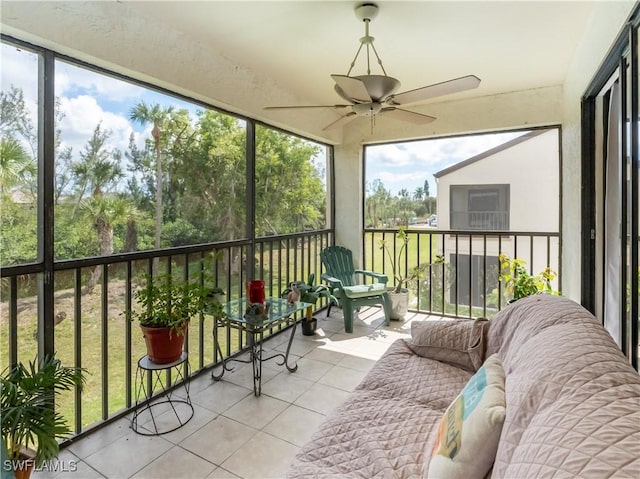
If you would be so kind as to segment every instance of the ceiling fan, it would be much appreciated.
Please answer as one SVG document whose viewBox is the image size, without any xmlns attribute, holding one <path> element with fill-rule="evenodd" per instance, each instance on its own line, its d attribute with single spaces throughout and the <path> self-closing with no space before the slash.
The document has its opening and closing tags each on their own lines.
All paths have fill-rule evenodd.
<svg viewBox="0 0 640 479">
<path fill-rule="evenodd" d="M 383 114 L 388 117 L 420 125 L 435 121 L 435 117 L 397 107 L 433 98 L 477 88 L 481 80 L 473 74 L 396 94 L 400 86 L 400 81 L 387 75 L 382 62 L 374 46 L 374 37 L 369 35 L 369 23 L 377 16 L 378 6 L 374 3 L 362 3 L 355 8 L 355 14 L 365 25 L 365 35 L 360 38 L 360 45 L 346 75 L 332 74 L 331 76 L 335 82 L 334 89 L 339 96 L 348 102 L 347 104 L 323 105 L 301 105 L 265 107 L 265 110 L 316 108 L 351 109 L 345 115 L 328 125 L 323 130 L 339 128 L 359 116 L 370 116 L 372 129 L 375 116 Z M 366 50 L 367 75 L 349 76 L 364 46 Z M 382 70 L 383 75 L 372 75 L 370 67 L 370 54 L 372 50 Z"/>
</svg>

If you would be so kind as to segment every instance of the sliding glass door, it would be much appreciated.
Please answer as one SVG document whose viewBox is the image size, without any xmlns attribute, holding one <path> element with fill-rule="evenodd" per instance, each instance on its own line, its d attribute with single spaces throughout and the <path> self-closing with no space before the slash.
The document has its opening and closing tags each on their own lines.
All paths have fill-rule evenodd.
<svg viewBox="0 0 640 479">
<path fill-rule="evenodd" d="M 638 200 L 639 155 L 640 149 L 639 141 L 638 36 L 638 10 L 622 33 L 583 98 L 583 250 L 583 304 L 598 317 L 634 367 L 638 368 L 638 331 L 640 320 L 638 314 L 639 292 L 638 277 L 640 273 L 638 266 L 639 246 L 638 227 L 640 211 Z"/>
</svg>

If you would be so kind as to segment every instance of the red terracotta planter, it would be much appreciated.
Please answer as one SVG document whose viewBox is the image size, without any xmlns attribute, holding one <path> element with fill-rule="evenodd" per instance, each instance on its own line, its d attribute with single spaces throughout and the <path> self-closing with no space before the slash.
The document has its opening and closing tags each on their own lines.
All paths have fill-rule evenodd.
<svg viewBox="0 0 640 479">
<path fill-rule="evenodd" d="M 148 355 L 151 361 L 157 364 L 167 364 L 175 361 L 179 359 L 183 350 L 184 338 L 188 327 L 188 323 L 186 323 L 181 334 L 179 334 L 167 327 L 152 327 L 140 326 L 144 335 Z"/>
</svg>

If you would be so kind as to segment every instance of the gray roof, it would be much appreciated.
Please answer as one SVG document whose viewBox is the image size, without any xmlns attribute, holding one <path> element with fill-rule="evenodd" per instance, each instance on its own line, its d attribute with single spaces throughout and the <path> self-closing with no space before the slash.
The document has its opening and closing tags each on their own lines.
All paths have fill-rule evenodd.
<svg viewBox="0 0 640 479">
<path fill-rule="evenodd" d="M 448 174 L 474 163 L 508 149 L 518 144 L 522 143 L 542 134 L 549 131 L 549 129 L 538 129 L 528 132 L 528 133 L 497 146 L 477 155 L 457 163 L 433 174 L 435 179 Z"/>
</svg>

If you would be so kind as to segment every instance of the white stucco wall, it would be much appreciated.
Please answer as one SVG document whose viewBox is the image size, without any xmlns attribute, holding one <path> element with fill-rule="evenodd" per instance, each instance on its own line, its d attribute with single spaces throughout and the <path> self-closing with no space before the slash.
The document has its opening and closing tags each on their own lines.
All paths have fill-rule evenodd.
<svg viewBox="0 0 640 479">
<path fill-rule="evenodd" d="M 546 132 L 442 176 L 438 180 L 438 201 L 439 229 L 450 229 L 450 186 L 458 185 L 510 184 L 509 211 L 509 230 L 517 231 L 558 232 L 559 225 L 559 141 L 557 128 Z"/>
<path fill-rule="evenodd" d="M 582 96 L 632 11 L 636 2 L 600 2 L 596 4 L 586 32 L 575 54 L 564 85 L 562 150 L 563 154 L 563 222 L 562 233 L 563 241 L 562 254 L 563 294 L 576 300 L 580 300 L 581 290 L 580 282 L 582 273 L 580 261 L 581 255 L 580 243 L 582 238 L 581 221 L 581 134 L 580 130 L 581 118 L 581 110 L 580 101 Z"/>
</svg>

